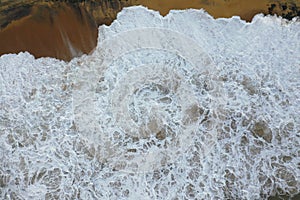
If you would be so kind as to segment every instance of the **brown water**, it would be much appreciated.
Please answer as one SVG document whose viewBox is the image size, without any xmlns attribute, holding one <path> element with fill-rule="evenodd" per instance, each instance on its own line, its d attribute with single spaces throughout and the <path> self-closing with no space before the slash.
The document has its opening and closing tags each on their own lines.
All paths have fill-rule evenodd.
<svg viewBox="0 0 300 200">
<path fill-rule="evenodd" d="M 88 53 L 96 46 L 97 30 L 97 26 L 89 17 L 84 9 L 76 10 L 66 4 L 62 4 L 62 6 L 55 9 L 55 14 L 47 7 L 33 7 L 31 14 L 16 21 L 14 21 L 0 32 L 0 54 L 23 51 L 29 51 L 37 57 L 45 57 L 47 56 L 54 57 L 65 60 L 68 60 L 75 56 L 78 56 L 84 53 Z M 81 15 L 77 14 L 81 11 Z"/>
<path fill-rule="evenodd" d="M 84 53 L 87 54 L 96 46 L 97 34 L 97 27 L 102 24 L 109 24 L 115 19 L 118 12 L 124 7 L 132 5 L 143 5 L 158 11 L 165 16 L 170 9 L 203 8 L 216 18 L 223 17 L 230 17 L 234 15 L 238 15 L 245 20 L 250 21 L 256 13 L 276 13 L 290 19 L 293 16 L 300 15 L 300 0 L 285 0 L 283 1 L 273 0 L 188 0 L 184 1 L 180 0 L 133 0 L 108 1 L 110 0 L 94 1 L 90 0 L 82 3 L 43 2 L 34 0 L 20 2 L 16 1 L 3 0 L 0 4 L 0 55 L 8 53 L 17 53 L 21 51 L 28 51 L 37 57 L 54 57 L 65 60 L 69 60 Z"/>
</svg>

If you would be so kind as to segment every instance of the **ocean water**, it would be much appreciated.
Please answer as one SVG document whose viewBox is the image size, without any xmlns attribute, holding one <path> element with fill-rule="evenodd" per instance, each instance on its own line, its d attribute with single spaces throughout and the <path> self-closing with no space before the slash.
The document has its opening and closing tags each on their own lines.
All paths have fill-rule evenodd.
<svg viewBox="0 0 300 200">
<path fill-rule="evenodd" d="M 165 18 L 157 12 L 139 6 L 124 9 L 110 26 L 99 26 L 98 46 L 92 53 L 66 62 L 51 58 L 36 59 L 28 53 L 11 54 L 0 56 L 0 199 L 235 199 L 265 199 L 276 194 L 296 195 L 300 191 L 300 19 L 289 21 L 276 17 L 257 15 L 250 24 L 235 17 L 228 19 L 214 19 L 202 10 L 171 11 Z"/>
</svg>

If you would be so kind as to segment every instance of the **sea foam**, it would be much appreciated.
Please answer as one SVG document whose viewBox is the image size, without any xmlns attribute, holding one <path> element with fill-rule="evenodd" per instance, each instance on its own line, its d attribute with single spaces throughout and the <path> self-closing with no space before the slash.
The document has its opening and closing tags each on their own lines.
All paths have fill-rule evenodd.
<svg viewBox="0 0 300 200">
<path fill-rule="evenodd" d="M 165 18 L 157 12 L 139 6 L 124 9 L 110 26 L 100 26 L 97 46 L 93 53 L 74 59 L 68 63 L 51 58 L 36 59 L 28 53 L 3 55 L 0 59 L 0 195 L 1 199 L 188 199 L 267 199 L 270 195 L 281 194 L 295 195 L 300 192 L 300 45 L 300 26 L 299 19 L 287 21 L 278 17 L 257 15 L 249 24 L 235 16 L 230 19 L 214 19 L 202 10 L 171 11 Z"/>
</svg>

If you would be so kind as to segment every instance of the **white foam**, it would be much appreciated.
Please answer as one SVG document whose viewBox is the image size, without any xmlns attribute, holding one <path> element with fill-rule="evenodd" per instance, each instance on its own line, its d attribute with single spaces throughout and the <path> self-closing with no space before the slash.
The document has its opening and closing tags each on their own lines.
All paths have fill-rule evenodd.
<svg viewBox="0 0 300 200">
<path fill-rule="evenodd" d="M 38 199 L 42 196 L 53 199 L 214 199 L 264 199 L 279 192 L 291 195 L 299 193 L 300 163 L 299 155 L 300 111 L 300 24 L 296 20 L 289 22 L 277 17 L 257 15 L 251 23 L 247 23 L 236 17 L 229 19 L 214 19 L 202 10 L 171 11 L 165 18 L 154 11 L 139 6 L 124 9 L 110 26 L 99 26 L 98 44 L 93 54 L 74 59 L 68 63 L 49 58 L 36 59 L 28 53 L 4 55 L 0 59 L 0 159 L 0 197 L 5 199 L 24 198 Z"/>
</svg>

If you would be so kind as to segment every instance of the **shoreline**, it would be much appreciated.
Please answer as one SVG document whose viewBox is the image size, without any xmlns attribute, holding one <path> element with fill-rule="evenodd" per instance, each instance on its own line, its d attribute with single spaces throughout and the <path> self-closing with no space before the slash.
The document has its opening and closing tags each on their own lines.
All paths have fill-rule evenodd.
<svg viewBox="0 0 300 200">
<path fill-rule="evenodd" d="M 97 46 L 98 27 L 103 24 L 110 25 L 122 8 L 134 5 L 142 5 L 154 10 L 159 11 L 164 16 L 172 9 L 184 9 L 191 8 L 198 9 L 202 8 L 215 18 L 228 18 L 232 16 L 240 16 L 242 20 L 251 21 L 254 16 L 259 13 L 268 14 L 276 14 L 286 18 L 290 18 L 294 16 L 300 15 L 300 0 L 289 1 L 263 0 L 248 1 L 228 0 L 203 0 L 199 1 L 193 0 L 186 1 L 176 0 L 169 1 L 165 0 L 152 0 L 154 1 L 140 0 L 135 1 L 131 0 L 111 1 L 105 0 L 100 2 L 92 1 L 78 1 L 77 3 L 59 2 L 39 2 L 35 0 L 31 0 L 24 4 L 7 1 L 3 1 L 0 5 L 0 22 L 1 27 L 0 32 L 0 55 L 11 53 L 18 53 L 22 51 L 28 51 L 36 57 L 52 57 L 67 61 L 73 58 L 81 55 L 90 53 Z M 15 5 L 16 11 L 13 10 Z"/>
</svg>

